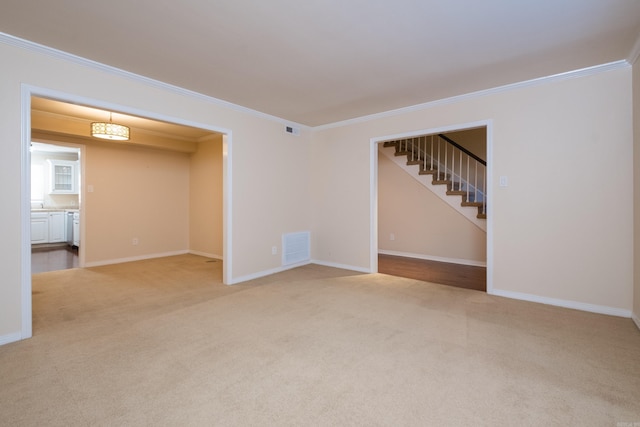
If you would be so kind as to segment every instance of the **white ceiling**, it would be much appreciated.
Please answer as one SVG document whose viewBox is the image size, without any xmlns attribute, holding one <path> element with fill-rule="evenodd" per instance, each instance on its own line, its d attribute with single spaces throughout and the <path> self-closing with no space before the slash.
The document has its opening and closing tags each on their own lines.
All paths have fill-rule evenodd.
<svg viewBox="0 0 640 427">
<path fill-rule="evenodd" d="M 630 58 L 640 34 L 640 0 L 405 0 L 145 0 L 80 0 L 2 0 L 0 7 L 0 31 L 73 54 L 309 126 L 325 124 L 476 91 Z"/>
</svg>

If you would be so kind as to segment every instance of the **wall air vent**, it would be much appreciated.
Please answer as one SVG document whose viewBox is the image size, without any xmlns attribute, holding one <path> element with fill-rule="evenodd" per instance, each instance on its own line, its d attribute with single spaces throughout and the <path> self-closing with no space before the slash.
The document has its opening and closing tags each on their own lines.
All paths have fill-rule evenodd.
<svg viewBox="0 0 640 427">
<path fill-rule="evenodd" d="M 306 231 L 302 232 L 284 234 L 282 238 L 282 261 L 283 265 L 289 265 L 303 262 L 310 261 L 310 232 Z"/>
<path fill-rule="evenodd" d="M 300 134 L 300 128 L 295 127 L 291 126 L 285 126 L 285 132 L 294 135 L 299 136 Z"/>
</svg>

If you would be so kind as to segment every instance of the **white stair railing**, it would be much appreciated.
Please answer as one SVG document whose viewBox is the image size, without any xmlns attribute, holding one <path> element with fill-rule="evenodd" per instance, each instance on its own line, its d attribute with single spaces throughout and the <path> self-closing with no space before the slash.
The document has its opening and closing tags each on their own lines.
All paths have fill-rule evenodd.
<svg viewBox="0 0 640 427">
<path fill-rule="evenodd" d="M 463 206 L 477 206 L 479 214 L 486 215 L 486 162 L 443 134 L 434 134 L 393 141 L 388 141 L 387 144 L 395 144 L 397 153 L 407 155 L 407 164 L 420 164 L 421 173 L 429 173 L 434 175 L 433 183 L 448 184 L 448 194 L 454 194 L 464 196 Z"/>
</svg>

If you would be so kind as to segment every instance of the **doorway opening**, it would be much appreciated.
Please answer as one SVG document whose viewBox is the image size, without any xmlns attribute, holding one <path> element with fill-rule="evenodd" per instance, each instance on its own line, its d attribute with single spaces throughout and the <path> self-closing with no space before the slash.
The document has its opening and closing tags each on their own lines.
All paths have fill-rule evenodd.
<svg viewBox="0 0 640 427">
<path fill-rule="evenodd" d="M 80 240 L 79 225 L 81 174 L 81 147 L 77 145 L 49 143 L 44 141 L 33 141 L 30 148 L 31 210 L 31 270 L 32 274 L 80 267 L 79 256 Z"/>
<path fill-rule="evenodd" d="M 452 286 L 491 292 L 491 250 L 492 244 L 491 185 L 491 121 L 484 121 L 450 127 L 429 129 L 371 139 L 372 200 L 371 259 L 372 271 Z M 476 162 L 481 172 L 474 172 Z"/>
<path fill-rule="evenodd" d="M 72 110 L 82 109 L 115 112 L 136 121 L 156 122 L 160 127 L 187 128 L 198 131 L 205 141 L 209 135 L 215 135 L 220 147 L 220 186 L 221 248 L 218 257 L 225 260 L 222 264 L 222 283 L 231 284 L 231 267 L 232 263 L 230 247 L 231 237 L 231 183 L 229 171 L 232 153 L 231 134 L 229 130 L 156 113 L 36 87 L 22 85 L 22 141 L 21 209 L 22 213 L 21 276 L 21 340 L 32 336 L 31 225 L 31 167 L 30 162 L 32 140 L 44 141 L 57 143 L 86 144 L 92 147 L 92 158 L 95 162 L 105 150 L 97 153 L 95 149 L 99 144 L 111 143 L 93 141 L 88 135 L 89 126 L 81 126 L 86 129 L 87 135 L 81 135 L 73 131 L 81 121 L 87 121 L 87 117 L 75 117 L 68 129 L 46 129 L 46 125 L 33 126 L 38 119 L 32 113 L 32 103 L 41 101 L 60 104 Z M 83 238 L 80 244 L 78 266 L 90 266 L 83 256 L 87 252 L 86 248 L 94 241 L 99 248 L 99 239 L 91 235 L 87 236 L 85 218 L 87 206 L 97 207 L 87 197 L 87 193 L 93 193 L 94 187 L 83 179 L 79 184 L 78 200 L 80 219 L 79 231 Z M 163 131 L 141 132 L 138 146 L 134 145 L 136 141 L 118 148 L 128 149 L 139 154 L 145 151 L 155 153 L 161 157 L 169 157 L 167 146 L 169 142 L 158 135 Z M 60 112 L 46 111 L 46 119 L 42 123 L 60 123 Z M 124 259 L 106 258 L 109 263 L 154 257 L 158 254 L 146 253 L 141 256 Z M 153 138 L 160 139 L 165 146 L 149 147 L 148 140 Z M 154 205 L 158 209 L 174 209 L 170 202 L 168 204 Z M 185 249 L 175 253 L 198 252 L 188 250 L 188 236 L 183 239 L 186 244 Z M 84 172 L 84 166 L 87 156 L 81 151 L 81 168 Z M 144 162 L 135 164 L 135 168 L 144 171 L 146 166 Z M 135 246 L 139 239 L 129 239 L 130 244 Z M 189 182 L 189 177 L 185 178 L 183 173 L 182 182 Z M 188 193 L 188 188 L 177 192 Z M 166 170 L 160 170 L 159 175 L 165 174 Z M 105 160 L 105 164 L 112 165 L 109 160 Z M 184 222 L 188 223 L 190 219 L 184 218 Z M 93 265 L 101 265 L 98 261 Z"/>
</svg>

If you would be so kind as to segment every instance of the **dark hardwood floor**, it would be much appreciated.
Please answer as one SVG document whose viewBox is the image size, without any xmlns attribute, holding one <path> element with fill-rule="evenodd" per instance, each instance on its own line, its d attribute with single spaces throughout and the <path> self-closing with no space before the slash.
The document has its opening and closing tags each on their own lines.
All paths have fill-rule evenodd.
<svg viewBox="0 0 640 427">
<path fill-rule="evenodd" d="M 378 255 L 378 272 L 391 275 L 458 287 L 486 292 L 486 267 L 480 267 L 418 259 L 387 255 Z"/>
<path fill-rule="evenodd" d="M 78 249 L 65 246 L 59 247 L 44 247 L 40 248 L 36 247 L 32 247 L 31 264 L 31 270 L 32 274 L 74 268 L 78 268 Z"/>
</svg>

